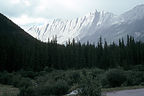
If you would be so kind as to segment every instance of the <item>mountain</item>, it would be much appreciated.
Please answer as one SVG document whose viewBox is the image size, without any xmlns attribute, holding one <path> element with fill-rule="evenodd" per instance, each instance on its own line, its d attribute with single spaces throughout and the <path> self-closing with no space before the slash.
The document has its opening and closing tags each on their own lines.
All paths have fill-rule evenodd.
<svg viewBox="0 0 144 96">
<path fill-rule="evenodd" d="M 128 38 L 129 39 L 127 44 L 125 47 L 123 42 L 121 42 L 119 46 L 115 46 L 115 44 L 107 45 L 107 43 L 105 43 L 105 47 L 103 48 L 102 42 L 100 41 L 98 46 L 97 47 L 93 45 L 89 44 L 81 45 L 81 43 L 76 43 L 73 41 L 72 43 L 68 43 L 68 45 L 63 45 L 57 44 L 57 40 L 52 40 L 51 42 L 47 43 L 40 42 L 40 41 L 36 39 L 31 36 L 18 26 L 6 17 L 4 15 L 0 14 L 0 71 L 4 71 L 5 70 L 11 72 L 22 70 L 29 71 L 34 71 L 36 72 L 44 70 L 51 70 L 51 68 L 60 69 L 68 69 L 91 68 L 95 67 L 107 69 L 116 67 L 118 66 L 123 67 L 127 67 L 140 64 L 143 64 L 144 60 L 143 58 L 144 50 L 144 43 L 136 42 L 135 43 L 132 37 Z M 122 37 L 126 35 L 127 33 L 125 32 L 132 32 L 128 34 L 138 32 L 137 35 L 139 40 L 143 40 L 142 29 L 143 31 L 143 18 L 132 21 L 127 19 L 126 18 L 124 22 L 123 19 L 116 20 L 120 22 L 114 22 L 117 18 L 118 17 L 110 13 L 103 12 L 99 12 L 95 11 L 94 14 L 92 13 L 84 17 L 79 20 L 77 20 L 78 24 L 77 22 L 74 28 L 72 25 L 75 22 L 71 23 L 71 28 L 77 30 L 80 30 L 78 36 L 79 36 L 81 41 L 88 40 L 97 40 L 95 39 L 99 37 L 96 35 L 102 35 L 106 37 L 106 35 L 108 40 L 114 40 L 114 36 L 118 38 L 118 37 Z M 119 32 L 118 28 L 122 29 L 123 27 L 122 33 L 117 33 L 117 36 L 115 32 Z M 79 23 L 82 19 L 84 23 Z M 72 31 L 73 33 L 77 34 L 77 31 L 76 32 Z M 84 36 L 89 33 L 89 36 Z M 92 19 L 88 19 L 89 18 L 90 15 Z M 125 14 L 121 15 L 125 17 Z M 99 16 L 99 19 L 95 18 Z M 60 28 L 58 27 L 54 26 L 58 29 Z M 69 32 L 68 36 L 71 35 Z M 69 28 L 64 28 L 65 30 Z M 96 24 L 96 27 L 92 27 L 95 26 Z M 79 24 L 81 25 L 76 25 Z"/>
<path fill-rule="evenodd" d="M 22 46 L 26 44 L 26 45 L 28 44 L 37 41 L 35 42 L 39 42 L 38 40 L 34 38 L 30 35 L 27 33 L 17 25 L 10 20 L 2 14 L 0 12 L 0 44 L 4 43 L 5 41 L 5 45 L 6 45 L 10 46 L 8 45 L 12 43 L 17 43 L 17 44 Z"/>
<path fill-rule="evenodd" d="M 31 26 L 33 27 L 29 28 L 28 33 L 40 40 L 47 42 L 48 38 L 51 39 L 55 36 L 57 36 L 58 43 L 64 43 L 70 39 L 76 38 L 74 39 L 79 40 L 80 40 L 86 36 L 88 36 L 92 35 L 95 31 L 96 30 L 100 29 L 105 27 L 106 28 L 110 26 L 113 21 L 114 17 L 114 14 L 107 12 L 101 11 L 103 12 L 98 12 L 96 9 L 96 11 L 80 18 L 79 18 L 72 20 L 66 20 L 56 19 L 54 20 L 50 23 L 48 23 L 43 26 Z"/>
<path fill-rule="evenodd" d="M 110 43 L 114 42 L 118 43 L 119 39 L 123 38 L 126 43 L 127 35 L 129 35 L 135 38 L 135 40 L 140 41 L 138 40 L 143 41 L 144 41 L 144 5 L 140 5 L 138 6 L 137 6 L 132 9 L 131 10 L 124 13 L 119 16 L 115 17 L 118 18 L 114 20 L 117 20 L 113 22 L 116 22 L 110 25 L 110 26 L 106 28 L 102 28 L 99 30 L 95 30 L 94 34 L 93 34 L 90 36 L 86 36 L 80 40 L 82 41 L 80 42 L 85 42 L 89 40 L 91 41 L 89 42 L 93 42 L 98 40 L 100 36 L 103 38 L 104 38 Z"/>
<path fill-rule="evenodd" d="M 96 43 L 98 41 L 99 37 L 101 37 L 108 41 L 108 43 L 114 42 L 118 42 L 119 38 L 124 38 L 124 40 L 126 39 L 127 35 L 131 35 L 132 36 L 137 40 L 142 40 L 143 42 L 144 32 L 144 5 L 138 5 L 129 11 L 124 13 L 120 15 L 119 16 L 112 13 L 103 11 L 99 12 L 96 9 L 94 12 L 90 13 L 85 16 L 76 19 L 70 20 L 66 20 L 56 19 L 51 22 L 41 26 L 36 26 L 36 25 L 29 28 L 27 32 L 33 36 L 34 37 L 42 41 L 47 42 L 49 37 L 50 41 L 53 37 L 57 36 L 58 43 L 62 44 L 69 40 L 69 39 L 72 40 L 73 38 L 84 43 L 88 41 L 92 43 Z"/>
<path fill-rule="evenodd" d="M 33 54 L 34 56 L 33 52 L 35 48 L 35 46 L 43 45 L 43 43 L 42 43 L 27 33 L 17 25 L 15 24 L 10 20 L 2 14 L 0 14 L 0 71 L 6 70 L 9 71 L 13 71 L 21 69 L 19 68 L 24 68 L 29 65 L 30 66 L 33 59 L 32 60 L 33 56 L 32 58 Z"/>
</svg>

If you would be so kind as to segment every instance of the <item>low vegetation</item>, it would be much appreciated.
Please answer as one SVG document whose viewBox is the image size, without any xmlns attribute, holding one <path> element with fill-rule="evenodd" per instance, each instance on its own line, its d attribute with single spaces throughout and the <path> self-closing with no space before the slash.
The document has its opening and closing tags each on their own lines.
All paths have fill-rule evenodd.
<svg viewBox="0 0 144 96">
<path fill-rule="evenodd" d="M 110 69 L 106 71 L 101 69 L 96 68 L 90 69 L 70 70 L 55 70 L 53 69 L 49 70 L 45 70 L 49 68 L 45 68 L 43 71 L 37 72 L 18 71 L 18 72 L 9 73 L 5 71 L 0 73 L 0 81 L 2 84 L 6 84 L 16 86 L 14 87 L 19 88 L 20 92 L 18 96 L 48 96 L 46 95 L 53 96 L 62 96 L 70 93 L 71 91 L 76 90 L 78 91 L 78 96 L 100 96 L 101 94 L 101 89 L 106 91 L 107 87 L 110 90 L 120 90 L 125 88 L 129 88 L 129 86 L 143 86 L 144 84 L 144 72 L 141 66 L 140 70 L 139 68 L 138 68 L 134 70 L 137 66 L 133 66 L 130 70 L 123 70 L 122 68 L 118 68 Z M 32 76 L 28 75 L 29 73 L 33 73 Z M 10 92 L 8 89 L 7 92 Z"/>
</svg>

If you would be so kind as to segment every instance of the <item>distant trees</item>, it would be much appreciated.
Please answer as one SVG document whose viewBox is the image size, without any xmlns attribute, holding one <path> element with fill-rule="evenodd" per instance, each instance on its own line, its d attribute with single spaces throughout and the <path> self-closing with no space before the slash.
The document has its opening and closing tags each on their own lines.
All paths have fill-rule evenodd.
<svg viewBox="0 0 144 96">
<path fill-rule="evenodd" d="M 101 36 L 97 45 L 98 46 L 96 46 L 87 42 L 86 44 L 82 44 L 79 42 L 75 42 L 74 38 L 71 43 L 69 40 L 65 45 L 61 45 L 57 44 L 57 40 L 56 37 L 52 40 L 47 43 L 36 42 L 36 41 L 28 43 L 23 46 L 16 42 L 9 42 L 9 45 L 5 46 L 5 42 L 1 42 L 0 47 L 0 70 L 15 71 L 22 69 L 25 70 L 34 71 L 38 71 L 43 70 L 46 66 L 50 68 L 63 69 L 71 69 L 87 68 L 98 67 L 104 69 L 112 68 L 121 66 L 127 69 L 128 68 L 135 65 L 144 64 L 144 43 L 140 42 L 135 42 L 134 38 L 130 36 L 127 36 L 127 42 L 128 43 L 124 44 L 124 40 L 122 39 L 119 40 L 119 44 L 117 45 L 113 43 L 109 45 L 107 43 L 105 39 L 103 45 L 102 40 Z"/>
</svg>

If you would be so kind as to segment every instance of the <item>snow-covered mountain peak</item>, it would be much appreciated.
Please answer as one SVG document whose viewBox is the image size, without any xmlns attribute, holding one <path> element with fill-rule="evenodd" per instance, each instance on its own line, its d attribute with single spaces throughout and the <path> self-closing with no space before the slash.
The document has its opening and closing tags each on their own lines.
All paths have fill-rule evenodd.
<svg viewBox="0 0 144 96">
<path fill-rule="evenodd" d="M 63 43 L 67 41 L 68 39 L 72 39 L 74 38 L 79 40 L 84 37 L 84 36 L 89 34 L 90 35 L 96 31 L 93 31 L 102 27 L 106 27 L 111 24 L 109 23 L 112 22 L 112 17 L 115 16 L 111 13 L 103 11 L 99 11 L 95 10 L 95 11 L 88 14 L 82 17 L 70 20 L 55 19 L 50 23 L 45 24 L 42 26 L 31 26 L 33 27 L 29 28 L 28 33 L 30 33 L 30 34 L 38 39 L 43 40 L 41 41 L 47 42 L 48 38 L 51 40 L 52 38 L 53 37 L 57 35 L 58 43 Z M 88 32 L 92 31 L 91 32 L 91 33 Z"/>
<path fill-rule="evenodd" d="M 104 11 L 100 11 L 96 10 L 87 14 L 85 16 L 70 20 L 56 19 L 52 20 L 52 21 L 47 23 L 42 26 L 31 26 L 33 27 L 29 28 L 28 33 L 40 40 L 46 42 L 49 40 L 47 39 L 51 40 L 54 36 L 57 36 L 58 43 L 63 44 L 70 39 L 71 41 L 74 37 L 76 41 L 78 40 L 84 43 L 88 41 L 92 42 L 90 43 L 97 42 L 100 36 L 101 36 L 107 40 L 107 41 L 112 42 L 110 41 L 115 41 L 124 36 L 128 34 L 134 35 L 135 37 L 135 33 L 139 33 L 139 35 L 142 31 L 144 34 L 144 32 L 139 29 L 137 29 L 140 28 L 143 29 L 143 26 L 142 21 L 140 25 L 139 25 L 138 21 L 144 18 L 144 5 L 141 5 L 137 6 L 131 10 L 126 12 L 123 14 L 118 16 L 112 13 Z M 134 33 L 130 33 L 130 31 L 132 32 Z M 137 28 L 134 27 L 139 27 Z M 134 30 L 131 29 L 133 28 Z"/>
</svg>

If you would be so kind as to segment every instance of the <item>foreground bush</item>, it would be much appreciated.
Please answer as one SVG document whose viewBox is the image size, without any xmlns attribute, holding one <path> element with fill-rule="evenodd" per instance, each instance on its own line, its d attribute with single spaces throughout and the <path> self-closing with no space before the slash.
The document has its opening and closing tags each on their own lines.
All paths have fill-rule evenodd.
<svg viewBox="0 0 144 96">
<path fill-rule="evenodd" d="M 144 72 L 142 71 L 128 71 L 127 73 L 126 71 L 127 79 L 125 83 L 125 86 L 130 86 L 139 85 L 143 85 L 144 83 Z"/>
<path fill-rule="evenodd" d="M 87 75 L 89 76 L 84 76 L 82 79 L 81 84 L 80 84 L 78 92 L 80 96 L 101 96 L 101 87 L 100 83 L 98 79 L 93 77 L 94 76 Z"/>
<path fill-rule="evenodd" d="M 20 88 L 20 92 L 18 96 L 37 96 L 35 92 L 34 93 L 34 88 L 32 87 L 26 87 L 28 88 L 22 87 L 24 88 Z"/>
<path fill-rule="evenodd" d="M 12 84 L 12 80 L 13 74 L 9 73 L 6 71 L 2 72 L 0 74 L 0 82 L 1 84 L 5 84 L 9 85 Z"/>
<path fill-rule="evenodd" d="M 35 93 L 38 94 L 35 96 L 51 96 L 49 95 L 59 96 L 67 94 L 67 93 L 69 89 L 69 87 L 66 81 L 62 80 L 55 81 L 51 80 L 48 80 L 47 82 L 41 85 L 35 89 Z"/>
<path fill-rule="evenodd" d="M 74 84 L 79 83 L 81 78 L 80 77 L 80 73 L 76 72 L 68 72 L 67 76 L 65 78 L 68 82 L 69 85 L 73 85 Z"/>
<path fill-rule="evenodd" d="M 104 76 L 103 80 L 102 81 L 103 86 L 110 87 L 120 87 L 126 80 L 126 76 L 124 71 L 120 69 L 111 69 L 105 73 Z"/>
</svg>

